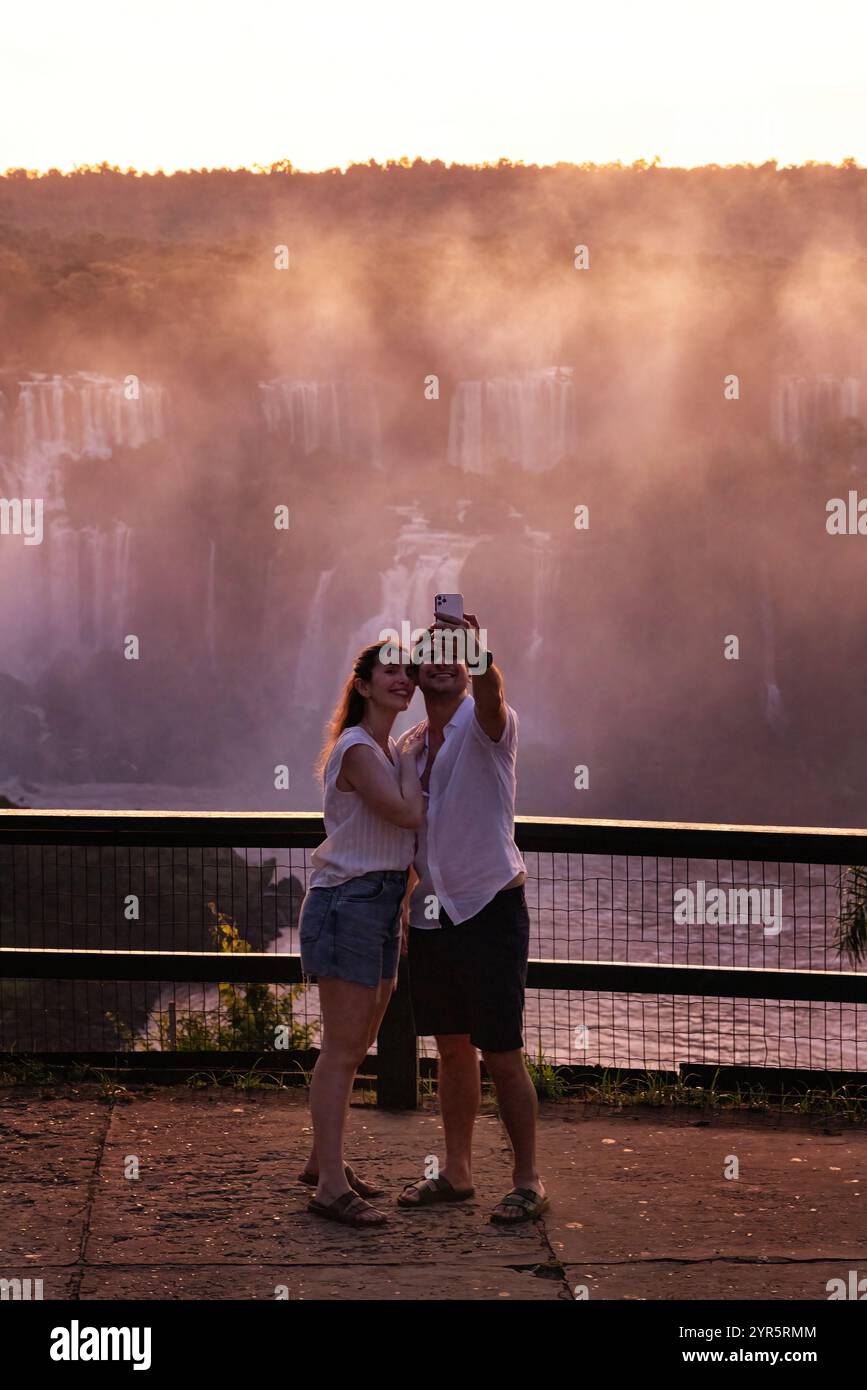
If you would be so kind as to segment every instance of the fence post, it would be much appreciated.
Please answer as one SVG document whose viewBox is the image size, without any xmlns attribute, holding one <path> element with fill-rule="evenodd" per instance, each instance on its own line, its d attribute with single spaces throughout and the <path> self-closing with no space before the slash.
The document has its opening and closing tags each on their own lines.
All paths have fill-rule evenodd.
<svg viewBox="0 0 867 1390">
<path fill-rule="evenodd" d="M 398 984 L 384 1016 L 378 1036 L 377 1055 L 377 1105 L 382 1108 L 395 1109 L 415 1109 L 418 1105 L 418 1052 L 409 989 L 408 966 L 405 955 L 400 957 Z"/>
</svg>

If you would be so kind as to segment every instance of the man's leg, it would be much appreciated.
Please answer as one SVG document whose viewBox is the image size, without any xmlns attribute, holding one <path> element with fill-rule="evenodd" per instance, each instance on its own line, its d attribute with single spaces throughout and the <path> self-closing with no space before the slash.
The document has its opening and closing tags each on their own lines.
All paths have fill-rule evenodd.
<svg viewBox="0 0 867 1390">
<path fill-rule="evenodd" d="M 472 1187 L 472 1142 L 474 1125 L 481 1101 L 479 1054 L 469 1037 L 470 1011 L 466 997 L 462 945 L 460 929 L 445 927 L 431 930 L 409 927 L 409 976 L 417 1035 L 424 1037 L 434 1035 L 438 1051 L 438 1095 L 445 1142 L 445 1159 L 438 1174 L 460 1192 Z M 419 1202 L 419 1194 L 407 1188 L 398 1200 L 404 1205 Z"/>
<path fill-rule="evenodd" d="M 471 953 L 476 1014 L 472 1036 L 476 1039 L 496 1090 L 500 1115 L 513 1146 L 513 1187 L 528 1189 L 544 1197 L 536 1160 L 537 1094 L 525 1062 L 522 1030 L 529 947 L 529 919 L 523 886 L 501 891 L 477 919 L 478 926 L 467 939 Z M 528 1211 L 517 1205 L 498 1203 L 494 1215 L 510 1221 L 527 1219 Z"/>
<path fill-rule="evenodd" d="M 536 1091 L 526 1066 L 522 1049 L 502 1052 L 484 1050 L 482 1055 L 495 1086 L 501 1118 L 511 1141 L 514 1155 L 513 1182 L 515 1187 L 528 1188 L 545 1195 L 536 1164 L 536 1127 L 538 1112 L 538 1103 Z M 501 1203 L 494 1209 L 512 1220 L 521 1213 L 513 1207 L 504 1207 Z"/>
<path fill-rule="evenodd" d="M 472 1188 L 472 1141 L 475 1120 L 480 1106 L 480 1070 L 477 1050 L 470 1042 L 468 1035 L 456 1034 L 435 1035 L 438 1051 L 438 1093 L 445 1140 L 445 1162 L 439 1172 L 456 1190 Z M 419 1195 L 408 1190 L 402 1196 L 401 1202 L 419 1203 Z"/>
<path fill-rule="evenodd" d="M 472 1186 L 472 1142 L 475 1122 L 481 1103 L 480 1067 L 477 1049 L 472 1045 L 468 1035 L 445 1034 L 436 1036 L 439 1059 L 438 1071 L 440 1112 L 442 1116 L 446 1151 L 446 1160 L 441 1172 L 455 1188 L 468 1188 Z"/>
</svg>

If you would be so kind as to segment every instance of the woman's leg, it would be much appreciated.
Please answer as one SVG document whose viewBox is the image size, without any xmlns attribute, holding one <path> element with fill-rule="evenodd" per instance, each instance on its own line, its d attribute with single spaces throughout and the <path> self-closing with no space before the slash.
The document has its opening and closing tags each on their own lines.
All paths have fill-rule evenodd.
<svg viewBox="0 0 867 1390">
<path fill-rule="evenodd" d="M 364 1055 L 368 1054 L 375 1042 L 384 1016 L 396 984 L 396 979 L 382 979 L 376 995 L 375 1004 Z M 309 1158 L 305 1166 L 305 1171 L 313 1175 L 319 1176 L 319 1167 L 316 1137 L 315 1133 Z M 351 1096 L 351 1087 L 347 1100 L 347 1107 Z"/>
<path fill-rule="evenodd" d="M 377 994 L 376 1005 L 373 1016 L 366 1051 L 370 1051 L 376 1041 L 383 1018 L 391 999 L 392 994 L 396 986 L 396 978 L 392 979 L 382 979 Z"/>
<path fill-rule="evenodd" d="M 319 976 L 319 988 L 323 1030 L 322 1046 L 311 1084 L 310 1105 L 314 1131 L 315 1161 L 318 1166 L 319 1181 L 316 1196 L 318 1201 L 331 1202 L 350 1189 L 344 1170 L 343 1139 L 347 1112 L 355 1074 L 367 1051 L 371 1028 L 381 991 L 339 978 Z"/>
</svg>

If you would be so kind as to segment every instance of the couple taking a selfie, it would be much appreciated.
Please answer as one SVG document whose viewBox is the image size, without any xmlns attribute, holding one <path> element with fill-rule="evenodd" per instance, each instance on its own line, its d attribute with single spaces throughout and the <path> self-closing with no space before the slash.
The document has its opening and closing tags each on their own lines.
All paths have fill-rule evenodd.
<svg viewBox="0 0 867 1390">
<path fill-rule="evenodd" d="M 412 1180 L 395 1199 L 405 1209 L 473 1198 L 472 1138 L 480 1101 L 479 1051 L 495 1086 L 499 1111 L 513 1148 L 513 1188 L 492 1208 L 490 1220 L 506 1225 L 536 1219 L 549 1205 L 535 1164 L 536 1093 L 524 1061 L 522 1028 L 529 939 L 525 867 L 513 837 L 518 717 L 505 700 L 503 678 L 488 651 L 469 667 L 463 660 L 444 660 L 435 647 L 478 637 L 477 619 L 464 613 L 461 595 L 437 595 L 431 637 L 421 661 L 376 642 L 357 656 L 327 731 L 318 769 L 323 783 L 326 839 L 312 854 L 313 867 L 298 926 L 304 977 L 319 984 L 323 1042 L 313 1075 L 310 1100 L 315 1142 L 299 1180 L 317 1189 L 308 1209 L 317 1216 L 355 1226 L 380 1225 L 389 1218 L 369 1200 L 386 1194 L 356 1174 L 343 1157 L 344 1130 L 355 1074 L 373 1044 L 396 983 L 401 950 L 407 952 L 416 1034 L 435 1037 L 438 1051 L 438 1091 L 446 1152 L 438 1176 Z M 390 733 L 397 715 L 406 710 L 418 686 L 427 717 L 395 742 Z"/>
</svg>

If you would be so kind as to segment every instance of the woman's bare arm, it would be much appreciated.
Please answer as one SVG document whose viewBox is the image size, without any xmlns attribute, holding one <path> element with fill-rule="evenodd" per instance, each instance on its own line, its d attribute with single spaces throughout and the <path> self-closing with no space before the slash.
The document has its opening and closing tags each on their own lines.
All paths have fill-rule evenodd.
<svg viewBox="0 0 867 1390">
<path fill-rule="evenodd" d="M 338 786 L 345 779 L 350 789 L 356 791 L 368 806 L 390 823 L 402 828 L 415 829 L 421 825 L 423 814 L 423 796 L 416 765 L 416 753 L 412 745 L 400 755 L 400 785 L 396 785 L 372 747 L 356 744 L 347 750 L 343 758 Z"/>
</svg>

